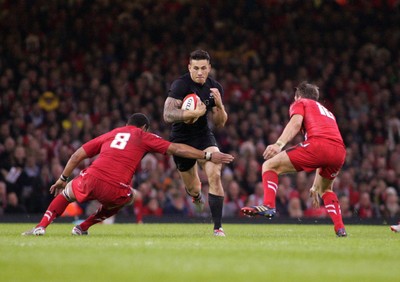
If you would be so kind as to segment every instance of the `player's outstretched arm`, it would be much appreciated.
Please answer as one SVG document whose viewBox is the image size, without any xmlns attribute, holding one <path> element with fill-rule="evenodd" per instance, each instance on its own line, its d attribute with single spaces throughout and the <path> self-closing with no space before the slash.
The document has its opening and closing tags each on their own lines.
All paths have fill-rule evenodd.
<svg viewBox="0 0 400 282">
<path fill-rule="evenodd" d="M 182 157 L 196 159 L 202 159 L 213 162 L 214 163 L 228 163 L 232 162 L 234 158 L 232 155 L 223 153 L 221 152 L 206 152 L 202 151 L 188 145 L 179 143 L 171 143 L 167 150 L 167 153 L 170 154 Z"/>
<path fill-rule="evenodd" d="M 284 129 L 281 135 L 278 139 L 277 142 L 268 146 L 267 147 L 263 154 L 264 159 L 268 159 L 273 157 L 277 154 L 281 152 L 284 146 L 289 142 L 297 135 L 301 128 L 303 120 L 303 116 L 297 114 L 292 116 L 290 120 Z"/>
<path fill-rule="evenodd" d="M 87 158 L 87 155 L 85 151 L 81 146 L 80 148 L 75 151 L 71 156 L 66 165 L 60 177 L 50 188 L 50 193 L 55 195 L 56 196 L 64 189 L 67 183 L 68 176 L 69 177 L 70 177 L 74 169 L 78 166 L 81 161 Z"/>
</svg>

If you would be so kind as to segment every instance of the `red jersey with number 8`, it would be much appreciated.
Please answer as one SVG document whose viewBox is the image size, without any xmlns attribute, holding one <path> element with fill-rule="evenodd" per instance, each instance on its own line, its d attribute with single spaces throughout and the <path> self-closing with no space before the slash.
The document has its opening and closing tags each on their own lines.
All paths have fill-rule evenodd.
<svg viewBox="0 0 400 282">
<path fill-rule="evenodd" d="M 320 138 L 329 140 L 340 143 L 344 146 L 343 140 L 337 125 L 336 120 L 334 116 L 331 112 L 318 102 L 311 99 L 302 98 L 291 104 L 289 112 L 291 117 L 296 114 L 302 115 L 304 119 L 303 122 L 303 131 L 305 136 L 305 140 L 309 140 L 315 138 Z"/>
<path fill-rule="evenodd" d="M 121 183 L 129 185 L 136 170 L 144 155 L 149 152 L 153 152 L 165 154 L 171 143 L 152 133 L 146 132 L 141 129 L 134 126 L 124 126 L 113 130 L 98 137 L 86 143 L 82 146 L 88 156 L 91 157 L 98 155 L 97 159 L 85 170 L 85 172 L 107 182 L 116 183 Z"/>
</svg>

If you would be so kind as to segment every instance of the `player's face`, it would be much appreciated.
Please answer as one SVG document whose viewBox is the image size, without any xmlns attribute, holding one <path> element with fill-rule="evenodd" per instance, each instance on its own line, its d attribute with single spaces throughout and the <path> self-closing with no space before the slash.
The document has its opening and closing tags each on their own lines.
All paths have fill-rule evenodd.
<svg viewBox="0 0 400 282">
<path fill-rule="evenodd" d="M 192 80 L 197 83 L 202 84 L 204 84 L 208 76 L 211 69 L 211 66 L 208 60 L 191 60 L 188 66 L 188 69 Z"/>
</svg>

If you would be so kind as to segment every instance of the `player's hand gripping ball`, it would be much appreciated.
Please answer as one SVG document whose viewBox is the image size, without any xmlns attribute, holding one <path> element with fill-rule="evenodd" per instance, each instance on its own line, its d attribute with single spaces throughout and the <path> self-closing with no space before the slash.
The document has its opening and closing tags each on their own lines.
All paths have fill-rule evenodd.
<svg viewBox="0 0 400 282">
<path fill-rule="evenodd" d="M 181 108 L 183 110 L 193 111 L 194 110 L 197 108 L 198 103 L 200 103 L 200 98 L 195 94 L 188 94 L 183 100 L 183 102 Z M 194 118 L 184 122 L 187 124 L 191 124 L 195 123 L 198 119 L 198 116 L 197 118 Z"/>
</svg>

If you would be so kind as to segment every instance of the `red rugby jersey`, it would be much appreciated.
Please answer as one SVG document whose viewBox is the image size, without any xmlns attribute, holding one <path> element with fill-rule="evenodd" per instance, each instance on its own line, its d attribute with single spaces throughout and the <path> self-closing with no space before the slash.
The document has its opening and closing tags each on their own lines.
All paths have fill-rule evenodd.
<svg viewBox="0 0 400 282">
<path fill-rule="evenodd" d="M 87 168 L 86 172 L 108 182 L 128 184 L 129 185 L 136 170 L 141 160 L 146 153 L 153 152 L 165 154 L 168 148 L 171 143 L 154 134 L 142 130 L 134 126 L 124 126 L 113 130 L 98 137 L 86 143 L 82 147 L 90 158 L 98 155 L 97 159 Z"/>
<path fill-rule="evenodd" d="M 335 117 L 331 112 L 318 102 L 311 99 L 301 98 L 291 104 L 289 111 L 291 117 L 296 114 L 302 115 L 304 119 L 302 127 L 305 138 L 307 140 L 314 138 L 321 138 L 329 140 L 340 143 L 344 145 L 343 140 L 337 125 Z"/>
</svg>

